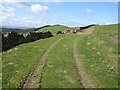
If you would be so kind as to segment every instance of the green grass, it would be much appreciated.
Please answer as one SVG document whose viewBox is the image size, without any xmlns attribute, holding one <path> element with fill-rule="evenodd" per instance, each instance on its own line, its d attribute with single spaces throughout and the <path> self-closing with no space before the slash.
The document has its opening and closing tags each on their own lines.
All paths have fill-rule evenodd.
<svg viewBox="0 0 120 90">
<path fill-rule="evenodd" d="M 69 29 L 69 27 L 60 25 L 58 25 L 54 26 L 48 27 L 38 30 L 38 32 L 41 31 L 49 31 L 53 33 L 54 34 L 58 31 L 63 31 Z"/>
<path fill-rule="evenodd" d="M 69 35 L 68 37 L 58 43 L 57 43 L 56 47 L 52 50 L 47 60 L 46 66 L 44 68 L 42 74 L 42 78 L 41 87 L 44 88 L 82 88 L 82 85 L 80 85 L 81 83 L 80 84 L 79 80 L 76 68 L 75 69 L 75 64 L 73 58 L 73 44 L 74 40 L 76 37 L 76 35 Z"/>
<path fill-rule="evenodd" d="M 47 27 L 46 27 L 37 31 L 34 32 L 44 32 L 49 31 L 53 34 L 54 34 L 58 31 L 62 31 L 62 32 L 69 29 L 70 30 L 75 30 L 79 28 L 80 27 L 76 27 L 72 28 L 66 26 L 60 25 L 53 25 L 55 26 Z M 26 32 L 28 33 L 23 33 L 24 36 L 26 36 L 30 33 Z M 29 28 L 25 30 L 31 30 L 35 28 Z"/>
<path fill-rule="evenodd" d="M 54 47 L 50 53 L 50 54 L 47 59 L 46 65 L 43 70 L 42 73 L 42 80 L 41 84 L 42 88 L 81 88 L 82 86 L 79 82 L 76 69 L 73 60 L 73 42 L 76 37 L 79 37 L 79 40 L 77 42 L 78 47 L 77 51 L 78 53 L 81 57 L 85 71 L 90 77 L 94 81 L 93 84 L 95 84 L 97 89 L 98 88 L 117 88 L 118 84 L 118 76 L 117 78 L 118 72 L 118 56 L 117 58 L 118 52 L 118 25 L 103 25 L 99 26 L 94 26 L 93 28 L 97 29 L 94 33 L 90 34 L 81 34 L 75 35 L 77 34 L 62 35 L 58 35 L 51 38 L 38 40 L 37 41 L 17 46 L 9 51 L 3 52 L 2 60 L 3 66 L 3 87 L 6 88 L 14 88 L 18 86 L 19 86 L 21 80 L 24 76 L 29 74 L 29 72 L 33 70 L 33 67 L 35 67 L 39 61 L 41 56 L 50 45 L 60 38 L 67 36 L 66 38 L 62 40 Z M 77 28 L 71 28 L 63 26 L 57 26 L 47 27 L 43 29 L 39 30 L 40 31 L 51 31 L 52 33 L 56 33 L 56 31 L 63 31 L 68 29 L 72 29 L 73 30 Z"/>
<path fill-rule="evenodd" d="M 33 67 L 36 66 L 38 61 L 39 61 L 40 57 L 49 46 L 50 45 L 56 40 L 59 38 L 61 38 L 60 34 L 59 36 L 52 37 L 47 39 L 39 40 L 34 42 L 21 45 L 14 48 L 8 51 L 4 52 L 3 53 L 2 60 L 3 58 L 2 64 L 3 62 L 3 87 L 6 88 L 6 87 L 9 88 L 14 88 L 18 86 L 19 86 L 21 80 L 25 75 L 29 74 L 30 71 L 32 71 Z"/>
<path fill-rule="evenodd" d="M 88 35 L 86 35 L 79 39 L 78 46 L 78 51 L 81 55 L 81 58 L 84 64 L 85 71 L 87 72 L 94 81 L 93 83 L 95 84 L 97 88 L 117 88 L 118 86 L 118 56 L 117 58 L 118 52 L 118 40 L 117 38 L 118 34 L 118 30 L 117 25 L 109 25 L 107 26 L 97 26 L 95 27 L 97 31 L 95 33 Z"/>
</svg>

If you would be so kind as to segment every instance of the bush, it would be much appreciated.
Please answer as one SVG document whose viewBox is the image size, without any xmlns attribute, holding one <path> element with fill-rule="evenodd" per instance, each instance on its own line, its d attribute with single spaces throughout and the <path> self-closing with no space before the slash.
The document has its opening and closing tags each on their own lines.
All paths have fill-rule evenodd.
<svg viewBox="0 0 120 90">
<path fill-rule="evenodd" d="M 25 37 L 24 38 L 23 34 L 19 34 L 16 32 L 13 31 L 7 34 L 9 35 L 6 37 L 2 34 L 2 51 L 5 51 L 10 49 L 20 44 L 31 42 L 41 39 L 48 38 L 53 36 L 51 32 L 47 31 L 49 32 L 31 32 Z"/>
</svg>

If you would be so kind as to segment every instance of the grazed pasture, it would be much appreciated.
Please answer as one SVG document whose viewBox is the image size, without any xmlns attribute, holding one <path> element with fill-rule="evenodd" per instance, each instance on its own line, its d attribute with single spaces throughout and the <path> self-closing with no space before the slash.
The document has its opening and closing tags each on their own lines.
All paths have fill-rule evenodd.
<svg viewBox="0 0 120 90">
<path fill-rule="evenodd" d="M 83 85 L 82 81 L 84 77 L 80 77 L 78 72 L 78 68 L 75 63 L 74 56 L 74 49 L 75 39 L 77 38 L 76 44 L 77 46 L 75 50 L 76 50 L 76 54 L 78 54 L 80 62 L 82 63 L 82 66 L 85 73 L 91 80 L 93 85 L 97 88 L 118 88 L 118 25 L 104 25 L 102 26 L 97 26 L 91 27 L 97 30 L 92 33 L 86 34 L 85 33 L 81 34 L 71 34 L 57 35 L 53 37 L 45 39 L 35 41 L 35 42 L 28 43 L 20 45 L 3 53 L 2 57 L 3 59 L 2 64 L 3 62 L 3 87 L 6 88 L 16 88 L 20 86 L 21 84 L 25 83 L 31 72 L 34 72 L 34 70 L 40 62 L 40 59 L 44 54 L 49 47 L 56 41 L 61 38 L 65 38 L 60 41 L 56 43 L 56 45 L 52 48 L 47 57 L 44 63 L 45 63 L 40 75 L 37 75 L 42 78 L 39 81 L 38 86 L 41 88 L 87 88 Z M 53 33 L 57 31 L 59 29 L 55 30 L 54 28 Z M 47 29 L 45 30 L 52 31 L 52 29 L 51 29 Z"/>
</svg>

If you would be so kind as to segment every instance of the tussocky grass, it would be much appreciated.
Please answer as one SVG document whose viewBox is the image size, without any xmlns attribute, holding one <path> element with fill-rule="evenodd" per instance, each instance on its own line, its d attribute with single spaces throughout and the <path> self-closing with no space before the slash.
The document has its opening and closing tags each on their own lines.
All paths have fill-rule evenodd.
<svg viewBox="0 0 120 90">
<path fill-rule="evenodd" d="M 3 88 L 15 88 L 19 86 L 22 79 L 25 78 L 26 75 L 29 75 L 30 72 L 33 71 L 34 67 L 36 66 L 39 61 L 40 58 L 47 48 L 53 43 L 54 43 L 54 41 L 62 37 L 64 37 L 64 35 L 57 35 L 59 36 L 55 36 L 50 38 L 38 40 L 34 42 L 24 44 L 17 46 L 16 47 L 5 52 L 3 52 L 2 59 L 3 67 L 2 65 L 3 70 L 2 68 L 3 72 L 2 70 L 3 76 L 2 78 L 3 82 Z"/>
<path fill-rule="evenodd" d="M 82 61 L 84 64 L 84 68 L 86 72 L 94 81 L 93 83 L 96 85 L 96 88 L 118 88 L 118 29 L 118 25 L 102 25 L 104 26 L 99 26 L 93 27 L 98 31 L 96 31 L 92 34 L 86 35 L 80 38 L 78 44 L 78 51 L 82 60 Z"/>
<path fill-rule="evenodd" d="M 68 37 L 60 41 L 51 52 L 47 60 L 46 65 L 43 70 L 42 75 L 42 79 L 40 84 L 41 88 L 81 88 L 83 87 L 79 80 L 77 72 L 74 61 L 73 60 L 73 44 L 75 43 L 73 43 L 75 39 L 78 35 L 74 35 L 70 34 L 72 35 L 68 35 Z"/>
</svg>

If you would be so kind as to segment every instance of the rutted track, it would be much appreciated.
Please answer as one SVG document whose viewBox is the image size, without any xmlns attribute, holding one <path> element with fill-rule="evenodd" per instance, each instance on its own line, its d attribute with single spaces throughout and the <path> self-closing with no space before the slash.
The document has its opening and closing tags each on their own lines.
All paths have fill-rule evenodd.
<svg viewBox="0 0 120 90">
<path fill-rule="evenodd" d="M 67 35 L 68 37 L 58 43 L 57 44 L 54 48 L 55 49 L 52 49 L 46 61 L 46 65 L 42 71 L 42 79 L 40 83 L 42 89 L 43 88 L 83 88 L 83 86 L 80 82 L 79 80 L 80 80 L 78 76 L 77 70 L 75 66 L 75 64 L 73 60 L 73 46 L 75 38 L 79 35 L 75 35 L 73 34 L 71 35 Z"/>
<path fill-rule="evenodd" d="M 94 84 L 93 86 L 92 82 L 87 74 L 85 73 L 82 62 L 80 59 L 80 57 L 77 53 L 77 42 L 78 38 L 77 37 L 74 41 L 73 52 L 74 53 L 73 58 L 75 62 L 78 73 L 80 79 L 85 89 L 86 88 L 94 88 Z"/>
<path fill-rule="evenodd" d="M 19 88 L 39 88 L 39 86 L 40 88 L 39 83 L 41 79 L 41 73 L 44 66 L 45 66 L 45 62 L 47 58 L 49 55 L 49 54 L 52 49 L 60 40 L 65 39 L 63 38 L 60 39 L 56 41 L 46 50 L 42 56 L 41 55 L 40 61 L 37 66 L 34 70 L 35 71 L 31 72 L 24 83 L 24 85 L 21 85 L 23 86 Z"/>
</svg>

